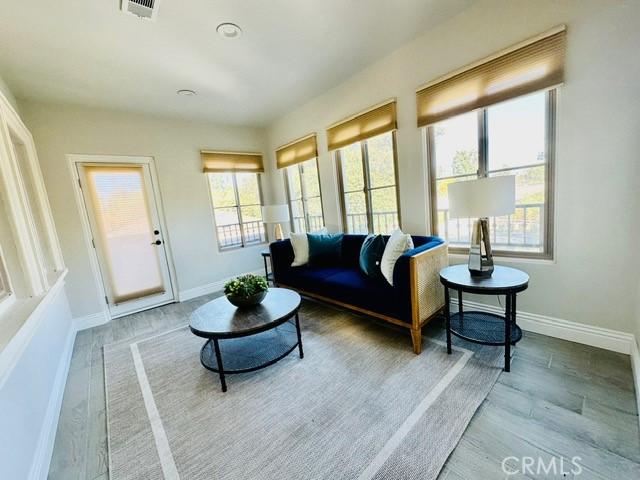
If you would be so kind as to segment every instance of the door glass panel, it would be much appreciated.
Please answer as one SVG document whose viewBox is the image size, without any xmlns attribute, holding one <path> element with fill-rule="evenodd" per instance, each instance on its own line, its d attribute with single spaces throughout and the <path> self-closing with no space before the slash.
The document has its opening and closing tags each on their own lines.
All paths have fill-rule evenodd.
<svg viewBox="0 0 640 480">
<path fill-rule="evenodd" d="M 293 200 L 302 198 L 301 181 L 300 177 L 300 173 L 297 165 L 287 168 L 286 172 L 288 176 L 290 198 Z"/>
<path fill-rule="evenodd" d="M 364 190 L 364 180 L 362 160 L 362 155 L 360 143 L 359 142 L 348 146 L 340 150 L 340 156 L 342 167 L 342 173 L 345 192 L 360 191 Z"/>
<path fill-rule="evenodd" d="M 265 235 L 264 225 L 262 221 L 261 205 L 253 205 L 249 206 L 241 207 L 241 212 L 243 225 L 243 229 L 246 243 L 259 243 L 265 240 Z"/>
<path fill-rule="evenodd" d="M 85 166 L 86 176 L 95 214 L 95 218 L 105 261 L 110 288 L 115 304 L 165 291 L 157 248 L 150 215 L 144 179 L 143 166 Z"/>
<path fill-rule="evenodd" d="M 307 200 L 307 212 L 309 224 L 310 231 L 315 231 L 321 229 L 324 225 L 321 201 L 320 197 L 314 197 Z"/>
<path fill-rule="evenodd" d="M 373 233 L 380 234 L 388 234 L 398 228 L 397 201 L 395 186 L 372 190 L 371 193 L 371 202 L 373 221 Z"/>
<path fill-rule="evenodd" d="M 210 183 L 213 204 L 216 208 L 221 207 L 228 207 L 237 205 L 233 185 L 233 177 L 231 173 L 214 173 L 208 175 Z"/>
<path fill-rule="evenodd" d="M 388 133 L 369 139 L 366 142 L 369 162 L 370 188 L 395 185 L 394 151 L 393 148 L 393 137 L 392 133 Z"/>
<path fill-rule="evenodd" d="M 345 194 L 345 205 L 346 213 L 347 233 L 367 233 L 368 229 L 366 209 L 366 201 L 364 192 L 354 192 Z"/>
<path fill-rule="evenodd" d="M 539 92 L 492 106 L 487 109 L 488 149 L 488 171 L 500 169 L 519 167 L 545 163 L 546 109 L 546 92 Z"/>
<path fill-rule="evenodd" d="M 436 164 L 436 178 L 440 178 L 467 174 L 476 175 L 478 170 L 478 127 L 477 112 L 472 112 L 460 115 L 433 125 L 434 145 Z"/>
<path fill-rule="evenodd" d="M 236 173 L 236 179 L 238 191 L 238 196 L 240 201 L 240 205 L 261 205 L 260 196 L 260 192 L 258 182 L 258 176 L 254 173 Z"/>
<path fill-rule="evenodd" d="M 320 196 L 320 189 L 318 173 L 317 167 L 317 163 L 316 159 L 312 159 L 302 164 L 303 178 L 305 189 L 305 193 L 307 197 Z"/>
</svg>

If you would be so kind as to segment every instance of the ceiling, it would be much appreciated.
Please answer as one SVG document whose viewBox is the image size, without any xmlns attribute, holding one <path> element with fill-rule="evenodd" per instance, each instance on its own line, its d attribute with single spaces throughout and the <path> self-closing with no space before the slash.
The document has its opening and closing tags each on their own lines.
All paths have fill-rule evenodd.
<svg viewBox="0 0 640 480">
<path fill-rule="evenodd" d="M 0 73 L 16 97 L 110 108 L 234 124 L 262 126 L 336 85 L 364 67 L 413 38 L 466 8 L 472 0 L 161 0 L 157 22 L 145 21 L 119 11 L 120 0 L 32 0 L 26 1 L 0 0 Z M 241 38 L 231 41 L 216 34 L 215 27 L 222 22 L 234 22 L 241 26 L 244 32 Z M 178 89 L 194 89 L 198 94 L 195 98 L 175 95 Z"/>
</svg>

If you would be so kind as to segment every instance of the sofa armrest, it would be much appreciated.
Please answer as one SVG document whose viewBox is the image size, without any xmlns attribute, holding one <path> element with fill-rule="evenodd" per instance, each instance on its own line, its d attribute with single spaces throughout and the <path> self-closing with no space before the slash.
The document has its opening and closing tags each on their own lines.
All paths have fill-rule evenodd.
<svg viewBox="0 0 640 480">
<path fill-rule="evenodd" d="M 444 307 L 444 289 L 440 281 L 439 272 L 448 265 L 448 245 L 446 243 L 411 256 L 409 265 L 411 298 L 412 328 L 418 329 Z"/>
<path fill-rule="evenodd" d="M 274 281 L 276 285 L 285 277 L 288 271 L 292 268 L 291 265 L 294 259 L 294 254 L 290 239 L 279 241 L 277 241 L 270 244 L 269 248 L 271 256 L 271 265 Z"/>
</svg>

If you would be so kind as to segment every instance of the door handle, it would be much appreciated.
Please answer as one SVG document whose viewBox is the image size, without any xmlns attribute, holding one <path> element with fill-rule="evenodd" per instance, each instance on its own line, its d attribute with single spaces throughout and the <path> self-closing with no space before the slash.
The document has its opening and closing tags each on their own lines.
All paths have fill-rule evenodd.
<svg viewBox="0 0 640 480">
<path fill-rule="evenodd" d="M 162 241 L 161 240 L 157 240 L 153 242 L 152 241 L 151 245 L 161 245 L 162 243 Z"/>
</svg>

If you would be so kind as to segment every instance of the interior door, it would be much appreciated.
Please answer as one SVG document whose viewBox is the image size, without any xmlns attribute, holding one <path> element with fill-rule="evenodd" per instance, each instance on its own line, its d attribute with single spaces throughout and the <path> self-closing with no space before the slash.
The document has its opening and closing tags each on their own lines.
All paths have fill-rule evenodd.
<svg viewBox="0 0 640 480">
<path fill-rule="evenodd" d="M 96 250 L 101 275 L 111 316 L 117 317 L 175 301 L 166 250 L 162 233 L 153 180 L 148 162 L 134 163 L 97 163 L 82 162 L 76 164 L 91 231 L 93 246 Z"/>
</svg>

